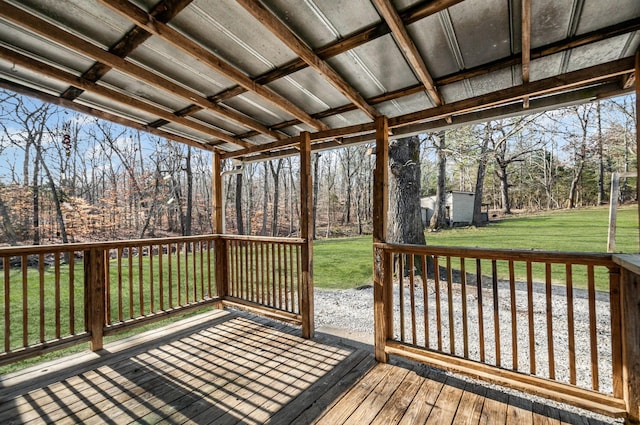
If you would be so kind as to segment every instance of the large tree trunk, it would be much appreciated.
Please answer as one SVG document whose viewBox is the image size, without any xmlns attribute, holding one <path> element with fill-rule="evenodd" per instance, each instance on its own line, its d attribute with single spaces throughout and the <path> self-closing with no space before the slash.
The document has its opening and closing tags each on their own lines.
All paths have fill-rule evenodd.
<svg viewBox="0 0 640 425">
<path fill-rule="evenodd" d="M 240 174 L 236 174 L 236 183 L 235 200 L 236 218 L 236 222 L 237 233 L 240 235 L 244 234 L 244 229 L 242 209 L 242 197 L 243 179 L 243 175 L 239 173 Z"/>
<path fill-rule="evenodd" d="M 40 185 L 39 168 L 40 170 L 41 146 L 39 142 L 36 146 L 36 157 L 34 161 L 33 183 L 32 196 L 33 215 L 32 219 L 33 229 L 33 245 L 40 245 L 40 240 L 39 212 L 40 200 L 39 192 Z"/>
<path fill-rule="evenodd" d="M 391 141 L 389 149 L 389 163 L 390 167 L 389 184 L 390 197 L 389 202 L 389 242 L 426 245 L 421 218 L 420 201 L 420 164 L 419 157 L 420 139 L 416 136 Z"/>
<path fill-rule="evenodd" d="M 482 224 L 482 211 L 483 189 L 484 181 L 486 173 L 486 168 L 488 160 L 487 153 L 491 136 L 490 126 L 488 124 L 485 128 L 485 132 L 481 148 L 476 179 L 474 200 L 472 224 L 478 226 Z"/>
<path fill-rule="evenodd" d="M 183 236 L 191 236 L 192 221 L 193 201 L 193 173 L 191 161 L 191 147 L 187 145 L 187 151 L 185 169 L 186 173 L 187 185 L 187 191 L 186 208 L 184 230 Z"/>
<path fill-rule="evenodd" d="M 268 170 L 268 162 L 264 162 L 264 189 L 263 208 L 261 236 L 267 236 L 267 226 L 268 204 L 268 193 L 269 195 L 268 184 L 269 179 Z"/>
<path fill-rule="evenodd" d="M 511 214 L 508 179 L 507 168 L 507 164 L 504 163 L 498 160 L 498 162 L 496 170 L 496 174 L 499 179 L 500 183 L 501 196 L 502 210 L 504 214 Z"/>
<path fill-rule="evenodd" d="M 434 211 L 430 221 L 429 226 L 431 229 L 446 228 L 446 151 L 445 153 L 446 143 L 445 132 L 441 131 L 438 135 L 438 143 L 434 144 L 437 151 L 437 170 L 436 201 L 434 207 Z"/>
</svg>

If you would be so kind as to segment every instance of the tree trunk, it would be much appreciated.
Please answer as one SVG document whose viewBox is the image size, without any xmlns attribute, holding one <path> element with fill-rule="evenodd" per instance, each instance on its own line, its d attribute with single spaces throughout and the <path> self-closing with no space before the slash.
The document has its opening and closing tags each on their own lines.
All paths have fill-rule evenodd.
<svg viewBox="0 0 640 425">
<path fill-rule="evenodd" d="M 312 238 L 313 240 L 317 239 L 316 231 L 317 213 L 318 196 L 319 186 L 319 181 L 318 177 L 319 171 L 319 165 L 320 153 L 314 153 L 313 156 L 313 204 L 312 208 L 313 220 L 313 227 Z M 301 212 L 302 215 L 306 212 Z"/>
<path fill-rule="evenodd" d="M 496 170 L 496 175 L 498 176 L 500 183 L 502 210 L 504 214 L 511 214 L 510 201 L 509 192 L 508 175 L 506 169 L 507 165 L 500 162 L 498 162 L 498 167 Z"/>
<path fill-rule="evenodd" d="M 486 173 L 486 168 L 488 159 L 487 156 L 487 151 L 489 146 L 489 142 L 491 137 L 490 127 L 487 123 L 485 130 L 478 163 L 478 168 L 476 178 L 473 212 L 472 225 L 478 226 L 482 224 L 482 211 L 483 189 L 484 181 Z"/>
<path fill-rule="evenodd" d="M 604 173 L 605 173 L 604 166 L 603 139 L 601 119 L 601 106 L 600 101 L 596 101 L 597 127 L 597 138 L 598 160 L 598 185 L 597 204 L 602 205 L 605 201 L 606 197 L 605 196 Z"/>
<path fill-rule="evenodd" d="M 426 245 L 421 218 L 420 203 L 420 163 L 419 159 L 420 149 L 420 139 L 416 136 L 391 141 L 389 149 L 389 162 L 390 166 L 389 191 L 390 195 L 389 206 L 389 242 Z"/>
<path fill-rule="evenodd" d="M 278 236 L 278 220 L 279 198 L 279 174 L 282 167 L 283 159 L 281 158 L 277 160 L 277 166 L 274 168 L 272 160 L 269 162 L 270 166 L 274 184 L 273 199 L 272 236 Z"/>
<path fill-rule="evenodd" d="M 434 207 L 434 211 L 429 224 L 430 229 L 446 228 L 446 164 L 447 160 L 445 151 L 446 145 L 446 138 L 445 131 L 440 131 L 438 134 L 438 143 L 433 145 L 436 147 L 437 155 L 437 170 L 436 201 Z"/>
<path fill-rule="evenodd" d="M 269 177 L 268 172 L 268 162 L 264 162 L 264 190 L 263 209 L 262 224 L 261 235 L 266 237 L 267 233 L 267 226 L 268 204 L 268 197 L 269 193 L 268 186 Z"/>
<path fill-rule="evenodd" d="M 39 175 L 41 153 L 41 145 L 38 143 L 36 146 L 36 157 L 34 161 L 33 181 L 32 194 L 33 218 L 32 222 L 33 228 L 33 245 L 40 245 L 39 211 L 40 202 L 39 189 L 40 180 Z"/>
<path fill-rule="evenodd" d="M 235 199 L 236 219 L 236 224 L 237 232 L 240 236 L 244 234 L 244 229 L 242 209 L 242 197 L 243 179 L 243 175 L 239 173 L 240 174 L 236 174 L 236 184 Z"/>
<path fill-rule="evenodd" d="M 192 154 L 191 146 L 187 146 L 187 151 L 185 169 L 186 173 L 187 185 L 187 191 L 186 208 L 184 228 L 183 236 L 190 236 L 192 232 L 192 222 L 193 200 L 193 173 L 191 161 L 191 152 Z"/>
</svg>

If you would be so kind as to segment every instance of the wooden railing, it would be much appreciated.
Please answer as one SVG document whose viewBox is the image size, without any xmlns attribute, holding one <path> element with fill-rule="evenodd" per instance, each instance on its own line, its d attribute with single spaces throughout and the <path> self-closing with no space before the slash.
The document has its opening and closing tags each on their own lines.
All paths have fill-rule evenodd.
<svg viewBox="0 0 640 425">
<path fill-rule="evenodd" d="M 523 390 L 613 416 L 627 415 L 628 387 L 623 378 L 626 367 L 623 343 L 624 327 L 621 299 L 621 271 L 611 255 L 432 247 L 376 243 L 374 247 L 376 280 L 383 282 L 375 299 L 383 301 L 382 314 L 376 314 L 376 342 L 383 341 L 383 347 L 376 346 L 376 352 L 404 356 L 501 384 Z"/>
<path fill-rule="evenodd" d="M 3 277 L 0 300 L 3 310 L 0 320 L 3 331 L 0 341 L 0 365 L 89 340 L 92 350 L 101 350 L 104 336 L 172 315 L 209 305 L 227 305 L 246 309 L 300 325 L 311 312 L 302 311 L 301 273 L 300 268 L 302 239 L 242 237 L 223 235 L 206 235 L 188 237 L 62 245 L 0 248 L 0 269 Z"/>
<path fill-rule="evenodd" d="M 263 313 L 268 307 L 270 315 L 298 325 L 302 324 L 301 269 L 301 248 L 304 243 L 303 239 L 246 237 L 225 236 L 227 259 L 227 279 L 228 285 L 225 291 L 225 304 L 249 309 L 259 306 Z"/>
</svg>

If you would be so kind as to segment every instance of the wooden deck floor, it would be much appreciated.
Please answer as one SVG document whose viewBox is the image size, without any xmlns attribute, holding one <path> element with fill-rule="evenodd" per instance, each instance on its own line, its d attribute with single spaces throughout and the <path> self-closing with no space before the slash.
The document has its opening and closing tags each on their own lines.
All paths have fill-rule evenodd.
<svg viewBox="0 0 640 425">
<path fill-rule="evenodd" d="M 281 424 L 451 424 L 600 424 L 608 422 L 491 389 L 416 364 L 404 363 L 377 365 L 372 356 L 372 348 L 332 336 L 321 336 L 311 341 L 302 339 L 294 328 L 243 313 L 214 311 L 162 330 L 110 345 L 104 353 L 78 355 L 0 380 L 0 424 L 32 423 L 89 424 L 108 423 Z"/>
</svg>

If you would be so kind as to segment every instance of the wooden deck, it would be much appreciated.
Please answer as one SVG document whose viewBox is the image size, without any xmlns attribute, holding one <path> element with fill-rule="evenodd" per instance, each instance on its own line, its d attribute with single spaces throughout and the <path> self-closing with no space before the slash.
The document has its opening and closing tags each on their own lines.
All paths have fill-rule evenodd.
<svg viewBox="0 0 640 425">
<path fill-rule="evenodd" d="M 290 424 L 451 424 L 601 424 L 614 422 L 590 415 L 572 413 L 560 406 L 533 401 L 515 394 L 509 394 L 430 369 L 426 366 L 398 361 L 394 364 L 375 364 L 372 347 L 325 334 L 311 340 L 301 338 L 299 329 L 247 314 L 225 311 L 215 311 L 183 321 L 179 324 L 106 346 L 104 352 L 78 355 L 0 379 L 0 424 L 30 423 L 91 424 L 105 423 Z"/>
</svg>

